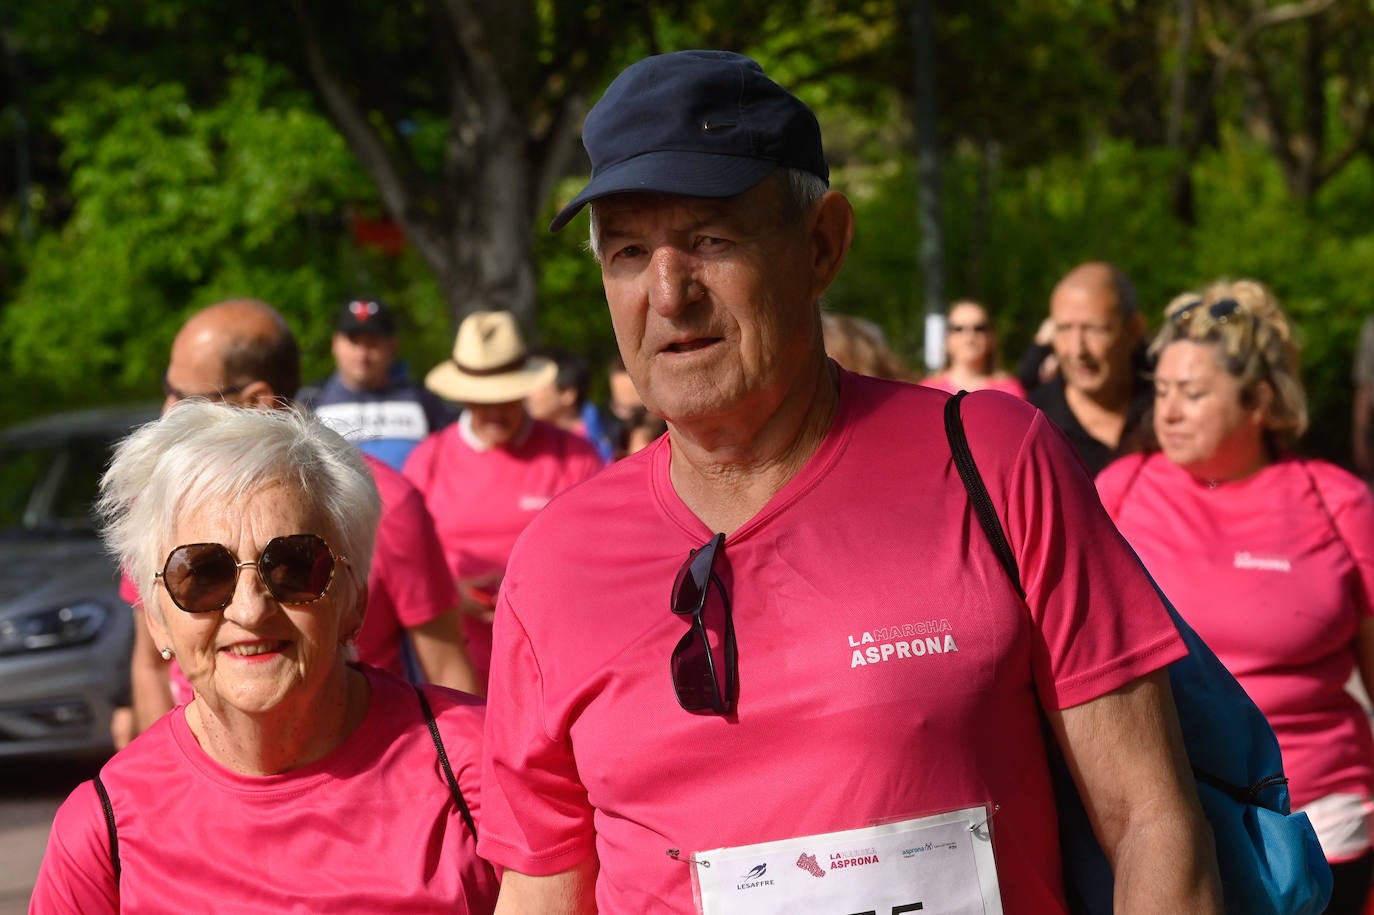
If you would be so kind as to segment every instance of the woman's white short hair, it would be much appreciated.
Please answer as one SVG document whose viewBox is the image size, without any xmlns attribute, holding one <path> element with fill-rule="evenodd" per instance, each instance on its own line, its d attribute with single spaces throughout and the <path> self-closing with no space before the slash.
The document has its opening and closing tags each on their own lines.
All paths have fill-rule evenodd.
<svg viewBox="0 0 1374 915">
<path fill-rule="evenodd" d="M 264 485 L 276 483 L 295 487 L 326 520 L 329 530 L 318 531 L 338 554 L 345 556 L 361 587 L 366 581 L 382 504 L 374 480 L 357 448 L 312 415 L 296 409 L 269 410 L 235 407 L 194 399 L 181 402 L 160 419 L 139 428 L 116 446 L 111 464 L 103 476 L 97 506 L 105 543 L 137 588 L 146 608 L 157 608 L 153 588 L 178 522 L 211 501 L 230 501 L 248 498 Z"/>
</svg>

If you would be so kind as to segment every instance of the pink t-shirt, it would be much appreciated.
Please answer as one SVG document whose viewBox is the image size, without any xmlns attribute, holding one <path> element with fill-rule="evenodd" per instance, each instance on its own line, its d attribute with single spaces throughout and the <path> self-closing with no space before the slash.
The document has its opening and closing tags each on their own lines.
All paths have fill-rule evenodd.
<svg viewBox="0 0 1374 915">
<path fill-rule="evenodd" d="M 364 668 L 372 691 L 366 719 L 340 747 L 320 761 L 282 775 L 254 777 L 229 772 L 203 753 L 187 725 L 184 708 L 168 714 L 100 770 L 115 814 L 122 874 L 116 885 L 102 806 L 91 781 L 79 785 L 58 811 L 31 901 L 31 915 L 143 912 L 309 912 L 314 913 L 493 912 L 498 886 L 493 869 L 476 855 L 475 844 L 452 799 L 415 694 L 409 684 L 375 669 Z M 483 713 L 482 700 L 434 686 L 424 687 L 463 795 L 481 829 L 478 762 Z"/>
<path fill-rule="evenodd" d="M 601 865 L 595 895 L 601 912 L 695 912 L 688 864 L 665 855 L 805 836 L 978 804 L 1001 804 L 992 831 L 1006 912 L 1040 915 L 1063 910 L 1056 827 L 1039 707 L 1065 708 L 1096 698 L 1183 655 L 1177 634 L 1061 434 L 1030 406 L 1000 394 L 975 394 L 964 403 L 970 441 L 1018 558 L 1029 599 L 1020 602 L 979 527 L 952 462 L 941 422 L 946 395 L 930 389 L 842 373 L 840 410 L 816 455 L 756 516 L 727 538 L 715 571 L 729 590 L 737 636 L 740 684 L 735 718 L 690 714 L 679 707 L 670 681 L 670 654 L 690 624 L 669 611 L 670 593 L 679 567 L 712 534 L 678 497 L 669 481 L 670 437 L 660 440 L 562 497 L 532 523 L 514 552 L 498 605 L 483 780 L 487 819 L 479 849 L 498 865 L 537 875 L 561 872 L 595 852 Z"/>
<path fill-rule="evenodd" d="M 1026 392 L 1018 379 L 1011 375 L 991 377 L 979 390 L 990 390 L 1003 392 L 1024 400 L 1026 396 Z M 959 385 L 953 383 L 946 373 L 942 372 L 923 379 L 918 383 L 953 394 L 962 389 Z"/>
<path fill-rule="evenodd" d="M 599 472 L 604 462 L 588 440 L 544 422 L 532 420 L 520 439 L 506 447 L 480 449 L 465 437 L 466 421 L 461 420 L 421 441 L 408 459 L 403 472 L 423 494 L 454 579 L 503 574 L 516 539 L 532 519 L 554 496 Z M 464 622 L 470 658 L 481 679 L 486 680 L 491 656 L 491 626 L 466 616 Z"/>
<path fill-rule="evenodd" d="M 404 476 L 381 461 L 364 454 L 379 489 L 383 504 L 368 584 L 368 605 L 356 646 L 360 660 L 398 674 L 402 673 L 400 645 L 404 630 L 427 623 L 458 607 L 457 593 L 422 494 Z"/>
<path fill-rule="evenodd" d="M 1374 742 L 1363 710 L 1344 688 L 1356 664 L 1356 632 L 1360 622 L 1374 612 L 1374 499 L 1362 481 L 1331 464 L 1288 457 L 1245 479 L 1211 488 L 1157 453 L 1124 457 L 1103 470 L 1096 481 L 1105 506 L 1177 609 L 1232 672 L 1269 720 L 1279 741 L 1295 808 L 1336 792 L 1374 797 Z"/>
</svg>

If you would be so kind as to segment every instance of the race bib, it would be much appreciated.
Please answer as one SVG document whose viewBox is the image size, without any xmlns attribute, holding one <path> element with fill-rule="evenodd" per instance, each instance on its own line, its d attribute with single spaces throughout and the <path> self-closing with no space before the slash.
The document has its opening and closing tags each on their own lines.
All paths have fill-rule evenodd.
<svg viewBox="0 0 1374 915">
<path fill-rule="evenodd" d="M 980 806 L 865 828 L 698 853 L 690 858 L 699 910 L 705 915 L 790 915 L 802 911 L 819 915 L 902 915 L 919 911 L 923 915 L 1000 915 L 1002 909 L 986 808 Z"/>
</svg>

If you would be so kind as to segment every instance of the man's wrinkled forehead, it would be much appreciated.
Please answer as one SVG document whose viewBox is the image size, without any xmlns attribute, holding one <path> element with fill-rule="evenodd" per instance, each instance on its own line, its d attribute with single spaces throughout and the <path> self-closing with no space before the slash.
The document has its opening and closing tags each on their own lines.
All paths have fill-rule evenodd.
<svg viewBox="0 0 1374 915">
<path fill-rule="evenodd" d="M 591 203 L 597 235 L 603 239 L 641 233 L 653 229 L 669 229 L 684 231 L 710 226 L 733 226 L 744 232 L 760 225 L 775 224 L 782 211 L 774 182 L 766 180 L 742 194 L 726 198 L 705 198 L 650 192 L 630 192 L 608 196 Z"/>
<path fill-rule="evenodd" d="M 726 218 L 731 211 L 734 198 L 716 199 L 657 193 L 640 192 L 617 194 L 595 201 L 591 205 L 603 233 L 618 231 L 626 227 L 675 222 L 695 223 Z"/>
<path fill-rule="evenodd" d="M 1081 324 L 1118 325 L 1124 317 L 1114 288 L 1109 284 L 1079 282 L 1056 289 L 1050 304 L 1050 316 L 1058 324 Z"/>
</svg>

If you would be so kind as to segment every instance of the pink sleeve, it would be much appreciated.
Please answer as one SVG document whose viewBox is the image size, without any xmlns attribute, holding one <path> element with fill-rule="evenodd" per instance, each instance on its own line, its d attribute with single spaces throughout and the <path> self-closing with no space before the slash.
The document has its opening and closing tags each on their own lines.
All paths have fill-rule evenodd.
<svg viewBox="0 0 1374 915">
<path fill-rule="evenodd" d="M 401 472 L 412 484 L 423 492 L 427 489 L 431 481 L 431 470 L 433 463 L 433 452 L 437 445 L 441 431 L 430 434 L 415 447 L 405 461 Z"/>
<path fill-rule="evenodd" d="M 415 487 L 407 486 L 403 494 L 387 505 L 374 548 L 373 575 L 384 583 L 401 626 L 410 628 L 424 624 L 455 608 L 459 603 L 454 583 L 422 494 Z"/>
<path fill-rule="evenodd" d="M 1008 394 L 1022 400 L 1026 400 L 1027 394 L 1021 382 L 1014 376 L 1009 376 L 994 383 L 993 388 Z"/>
<path fill-rule="evenodd" d="M 1307 464 L 1321 489 L 1321 495 L 1332 514 L 1335 526 L 1351 555 L 1361 593 L 1359 597 L 1359 610 L 1361 617 L 1374 616 L 1374 497 L 1362 480 L 1333 465 L 1314 461 Z"/>
<path fill-rule="evenodd" d="M 131 578 L 125 573 L 121 573 L 118 596 L 132 607 L 136 609 L 141 608 L 141 598 L 135 585 Z"/>
<path fill-rule="evenodd" d="M 484 813 L 478 854 L 499 866 L 533 876 L 546 876 L 562 872 L 588 858 L 594 851 L 592 809 L 576 769 L 569 736 L 562 724 L 552 727 L 546 722 L 542 698 L 543 682 L 538 661 L 510 601 L 511 586 L 501 588 L 494 627 L 494 644 L 483 752 L 482 780 Z"/>
<path fill-rule="evenodd" d="M 972 441 L 975 457 L 1002 449 L 1010 457 L 984 472 L 993 498 L 1003 506 L 1004 523 L 1017 560 L 1037 639 L 1031 656 L 1041 703 L 1047 708 L 1067 708 L 1094 699 L 1166 665 L 1187 653 L 1177 632 L 1136 557 L 1105 512 L 1086 471 L 1061 432 L 1037 411 L 1015 453 L 1005 439 L 1011 424 L 990 414 L 978 441 Z M 966 416 L 976 414 L 972 396 L 967 402 Z"/>
<path fill-rule="evenodd" d="M 605 465 L 604 461 L 594 445 L 584 439 L 576 440 L 581 449 L 581 453 L 575 456 L 571 478 L 573 482 L 582 482 L 598 473 Z"/>
<path fill-rule="evenodd" d="M 1114 521 L 1120 517 L 1123 500 L 1131 483 L 1146 459 L 1144 454 L 1131 454 L 1114 461 L 1098 473 L 1094 481 L 1100 501 L 1109 515 Z"/>
<path fill-rule="evenodd" d="M 29 915 L 117 913 L 120 909 L 118 888 L 113 875 L 108 836 L 101 804 L 92 782 L 84 782 L 75 789 L 57 812 L 30 902 Z"/>
</svg>

